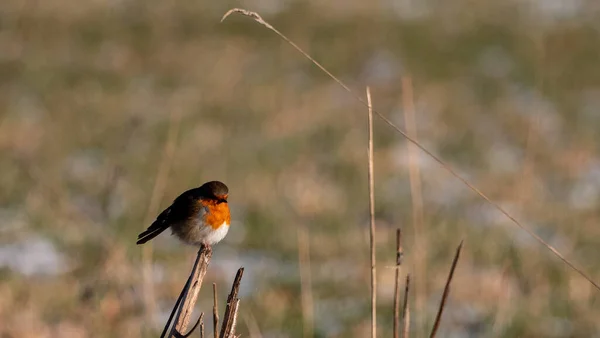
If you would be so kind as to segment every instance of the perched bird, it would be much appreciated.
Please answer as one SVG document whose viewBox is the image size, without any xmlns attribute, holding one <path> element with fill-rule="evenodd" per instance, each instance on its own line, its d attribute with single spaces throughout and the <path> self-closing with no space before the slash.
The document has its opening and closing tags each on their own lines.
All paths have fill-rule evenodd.
<svg viewBox="0 0 600 338">
<path fill-rule="evenodd" d="M 230 221 L 230 212 L 227 200 L 228 196 L 228 188 L 224 183 L 217 181 L 210 181 L 197 188 L 191 189 L 183 193 L 175 199 L 171 206 L 167 207 L 146 230 L 138 235 L 137 244 L 143 244 L 152 239 L 170 227 L 174 235 L 187 244 L 201 246 L 206 245 L 210 246 L 217 243 L 224 238 L 229 229 Z"/>
</svg>

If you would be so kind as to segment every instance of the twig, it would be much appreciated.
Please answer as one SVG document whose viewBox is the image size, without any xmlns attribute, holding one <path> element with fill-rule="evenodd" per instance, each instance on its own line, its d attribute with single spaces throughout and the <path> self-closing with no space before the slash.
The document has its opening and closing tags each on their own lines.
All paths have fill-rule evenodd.
<svg viewBox="0 0 600 338">
<path fill-rule="evenodd" d="M 184 287 L 180 293 L 176 302 L 171 312 L 162 332 L 160 336 L 160 338 L 164 338 L 172 322 L 174 316 L 177 311 L 179 310 L 181 302 L 183 298 L 186 294 L 189 288 L 193 274 L 191 274 L 188 278 Z"/>
<path fill-rule="evenodd" d="M 406 279 L 404 298 L 403 309 L 403 338 L 407 338 L 409 337 L 410 325 L 410 310 L 408 306 L 408 300 L 410 284 L 410 274 L 407 274 Z"/>
<path fill-rule="evenodd" d="M 237 298 L 241 281 L 243 274 L 244 269 L 242 266 L 238 271 L 235 277 L 232 287 L 231 291 L 227 299 L 227 303 L 224 315 L 220 333 L 220 338 L 229 338 L 234 336 L 235 331 L 235 327 L 237 319 L 237 313 L 239 305 L 239 298 Z"/>
<path fill-rule="evenodd" d="M 199 317 L 194 326 L 190 330 L 187 334 L 181 336 L 184 338 L 188 338 L 187 337 L 191 336 L 191 335 L 195 330 L 198 326 L 200 323 L 202 328 L 203 326 L 203 321 L 204 313 L 202 312 Z M 202 335 L 202 332 L 201 333 Z"/>
<path fill-rule="evenodd" d="M 449 173 L 460 181 L 472 191 L 479 196 L 509 219 L 510 221 L 523 230 L 531 237 L 544 246 L 572 269 L 579 274 L 600 291 L 600 285 L 598 284 L 582 270 L 577 267 L 555 248 L 545 241 L 531 230 L 526 227 L 497 203 L 493 201 L 466 179 L 460 175 L 448 164 L 420 143 L 408 135 L 407 133 L 397 126 L 388 118 L 374 109 L 373 112 L 387 124 L 399 133 L 406 139 L 415 145 L 435 161 Z M 331 73 L 292 41 L 267 22 L 257 13 L 238 8 L 234 8 L 229 10 L 221 19 L 222 22 L 233 13 L 238 13 L 250 17 L 259 23 L 272 31 L 288 43 L 336 82 L 356 99 L 366 107 L 371 107 L 366 101 L 356 94 L 345 84 Z"/>
<path fill-rule="evenodd" d="M 453 276 L 461 251 L 463 244 L 462 239 L 456 251 L 456 253 L 452 263 L 451 269 L 447 279 L 446 283 L 442 297 L 436 317 L 430 336 L 430 338 L 435 338 L 439 326 L 446 301 L 450 291 L 450 286 Z"/>
<path fill-rule="evenodd" d="M 402 262 L 403 255 L 403 251 L 401 241 L 401 230 L 399 227 L 396 232 L 396 266 L 395 277 L 394 300 L 394 311 L 393 334 L 394 338 L 399 338 L 399 331 L 400 309 L 400 269 Z"/>
<path fill-rule="evenodd" d="M 303 338 L 309 338 L 313 337 L 314 314 L 313 305 L 313 299 L 311 281 L 310 254 L 308 228 L 304 225 L 298 226 L 298 255 L 300 274 L 301 300 L 302 306 L 303 328 Z"/>
<path fill-rule="evenodd" d="M 202 246 L 199 250 L 192 270 L 190 282 L 184 294 L 182 302 L 179 307 L 179 310 L 175 319 L 175 324 L 171 331 L 170 336 L 174 336 L 181 335 L 188 327 L 191 315 L 199 293 L 205 275 L 212 256 L 212 248 L 209 246 Z"/>
<path fill-rule="evenodd" d="M 203 338 L 205 337 L 205 325 L 203 319 L 200 324 L 200 337 Z"/>
<path fill-rule="evenodd" d="M 183 303 L 182 312 L 183 316 L 178 319 L 176 327 L 178 332 L 183 332 L 187 327 L 195 304 L 205 275 L 212 255 L 212 248 L 209 246 L 202 246 L 198 252 L 198 257 L 199 265 L 191 282 L 187 297 L 186 296 Z"/>
<path fill-rule="evenodd" d="M 214 338 L 218 338 L 218 324 L 219 322 L 218 305 L 217 287 L 216 283 L 213 283 L 213 328 Z"/>
<path fill-rule="evenodd" d="M 227 326 L 227 331 L 224 337 L 229 338 L 234 338 L 235 336 L 235 328 L 237 323 L 238 311 L 240 299 L 236 298 L 233 302 L 231 313 L 232 313 L 231 320 L 230 319 L 231 324 Z"/>
<path fill-rule="evenodd" d="M 366 89 L 368 104 L 368 170 L 369 192 L 370 233 L 370 251 L 371 273 L 371 337 L 376 338 L 376 328 L 377 324 L 376 311 L 376 289 L 377 285 L 376 276 L 376 259 L 375 236 L 375 212 L 374 189 L 374 171 L 373 148 L 373 116 L 370 89 L 368 86 Z"/>
</svg>

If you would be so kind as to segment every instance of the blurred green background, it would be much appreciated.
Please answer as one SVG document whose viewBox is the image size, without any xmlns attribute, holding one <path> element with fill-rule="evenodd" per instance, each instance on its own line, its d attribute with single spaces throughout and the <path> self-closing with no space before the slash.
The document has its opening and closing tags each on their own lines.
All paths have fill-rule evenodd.
<svg viewBox="0 0 600 338">
<path fill-rule="evenodd" d="M 196 252 L 165 233 L 148 248 L 135 245 L 136 236 L 181 192 L 209 180 L 223 180 L 229 187 L 233 214 L 230 234 L 216 247 L 198 309 L 211 314 L 211 283 L 218 283 L 222 309 L 237 267 L 245 266 L 238 332 L 247 337 L 366 337 L 369 333 L 368 205 L 365 108 L 277 36 L 249 19 L 236 15 L 219 24 L 222 15 L 233 6 L 255 10 L 362 95 L 369 84 L 376 108 L 404 129 L 408 127 L 401 97 L 413 100 L 417 139 L 599 281 L 600 277 L 600 64 L 600 6 L 596 0 L 526 0 L 490 1 L 459 0 L 173 1 L 33 1 L 3 0 L 0 5 L 0 337 L 156 337 L 189 273 Z M 391 336 L 396 227 L 403 227 L 405 258 L 401 276 L 411 272 L 413 285 L 410 301 L 413 337 L 423 337 L 431 325 L 456 246 L 466 240 L 440 330 L 440 337 L 587 337 L 600 335 L 600 293 L 425 155 L 410 156 L 407 142 L 379 119 L 375 120 L 375 154 L 379 336 Z M 402 89 L 402 79 L 410 78 L 413 84 Z"/>
</svg>

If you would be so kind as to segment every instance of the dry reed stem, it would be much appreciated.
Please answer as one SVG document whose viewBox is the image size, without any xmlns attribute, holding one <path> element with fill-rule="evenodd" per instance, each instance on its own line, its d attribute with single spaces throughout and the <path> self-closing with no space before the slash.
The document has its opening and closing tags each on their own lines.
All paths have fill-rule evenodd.
<svg viewBox="0 0 600 338">
<path fill-rule="evenodd" d="M 410 274 L 407 274 L 406 279 L 404 298 L 403 307 L 403 315 L 402 313 L 403 321 L 403 338 L 407 338 L 409 337 L 410 325 L 410 310 L 408 306 L 408 300 L 410 285 Z"/>
<path fill-rule="evenodd" d="M 203 319 L 200 323 L 200 337 L 203 338 L 205 337 L 205 325 Z"/>
<path fill-rule="evenodd" d="M 472 191 L 505 216 L 514 224 L 523 230 L 531 237 L 544 246 L 573 270 L 579 274 L 600 291 L 600 285 L 597 283 L 582 270 L 576 266 L 555 248 L 545 241 L 531 230 L 526 227 L 497 203 L 492 200 L 467 180 L 460 175 L 448 164 L 420 143 L 411 137 L 404 131 L 393 123 L 391 120 L 381 113 L 373 109 L 372 111 L 381 119 L 392 128 L 402 135 L 406 139 L 415 145 L 427 155 L 435 161 L 449 173 L 461 182 Z M 233 8 L 224 14 L 221 20 L 221 23 L 233 13 L 238 13 L 250 17 L 254 20 L 272 31 L 289 44 L 342 87 L 358 101 L 366 107 L 371 107 L 366 101 L 355 93 L 343 82 L 336 77 L 313 58 L 288 38 L 263 19 L 258 13 L 238 8 Z"/>
<path fill-rule="evenodd" d="M 403 254 L 403 250 L 401 242 L 402 237 L 402 233 L 399 227 L 396 232 L 396 266 L 395 277 L 394 300 L 394 311 L 393 334 L 394 338 L 399 338 L 399 331 L 400 309 L 400 270 L 402 262 Z"/>
<path fill-rule="evenodd" d="M 232 323 L 227 326 L 227 330 L 225 335 L 224 338 L 235 338 L 235 329 L 237 322 L 238 315 L 238 311 L 240 299 L 235 299 L 232 306 L 231 310 L 232 316 L 230 322 L 230 323 Z"/>
<path fill-rule="evenodd" d="M 186 289 L 184 293 L 183 298 L 176 315 L 175 322 L 171 330 L 170 337 L 175 337 L 182 334 L 187 328 L 200 290 L 212 256 L 212 248 L 209 246 L 202 246 L 199 250 L 190 276 L 189 283 L 186 283 Z"/>
<path fill-rule="evenodd" d="M 446 301 L 450 291 L 450 287 L 453 276 L 461 251 L 463 244 L 462 239 L 459 245 L 456 250 L 456 253 L 451 266 L 450 272 L 447 279 L 442 297 L 433 327 L 429 338 L 434 338 L 438 330 L 441 319 L 445 305 Z"/>
<path fill-rule="evenodd" d="M 239 306 L 239 300 L 238 296 L 241 279 L 243 275 L 244 268 L 243 267 L 238 270 L 233 283 L 231 291 L 227 299 L 227 303 L 224 315 L 220 333 L 220 338 L 229 338 L 234 336 L 235 332 L 235 328 L 237 320 L 237 313 Z"/>
<path fill-rule="evenodd" d="M 218 330 L 219 326 L 218 325 L 219 321 L 218 308 L 218 304 L 217 287 L 216 283 L 213 283 L 213 334 L 214 338 L 218 338 Z"/>
<path fill-rule="evenodd" d="M 368 86 L 366 90 L 368 105 L 368 173 L 369 195 L 370 232 L 370 252 L 371 274 L 371 337 L 376 338 L 377 317 L 376 316 L 376 293 L 377 289 L 376 270 L 376 266 L 375 229 L 375 212 L 374 189 L 374 170 L 373 147 L 373 117 L 371 99 L 370 89 Z"/>
<path fill-rule="evenodd" d="M 309 229 L 305 225 L 298 227 L 298 254 L 300 274 L 301 298 L 303 322 L 303 337 L 308 338 L 313 336 L 314 324 L 314 313 L 311 276 L 309 238 L 308 233 Z"/>
<path fill-rule="evenodd" d="M 423 232 L 423 225 L 424 221 L 423 212 L 423 203 L 420 171 L 418 158 L 419 154 L 415 144 L 407 143 L 409 162 L 409 178 L 411 191 L 412 211 L 412 217 L 414 233 L 414 250 L 413 255 L 415 259 L 413 263 L 417 280 L 427 280 L 426 271 L 426 243 Z M 402 86 L 402 103 L 404 115 L 406 131 L 409 136 L 418 141 L 415 117 L 412 80 L 410 77 L 403 77 L 401 82 Z M 425 287 L 425 283 L 418 283 L 414 286 L 416 299 L 416 310 L 418 314 L 425 309 L 426 304 L 427 294 Z M 421 327 L 422 321 L 425 316 L 417 316 L 417 326 Z"/>
<path fill-rule="evenodd" d="M 171 166 L 172 158 L 176 148 L 176 142 L 181 123 L 181 116 L 177 109 L 172 109 L 170 113 L 168 135 L 164 147 L 162 156 L 156 176 L 148 208 L 143 223 L 144 227 L 152 221 L 152 219 L 157 212 L 165 189 Z M 144 298 L 145 312 L 147 320 L 151 320 L 152 315 L 156 309 L 156 302 L 153 288 L 152 271 L 152 262 L 153 248 L 152 243 L 148 243 L 142 247 L 142 287 Z"/>
</svg>

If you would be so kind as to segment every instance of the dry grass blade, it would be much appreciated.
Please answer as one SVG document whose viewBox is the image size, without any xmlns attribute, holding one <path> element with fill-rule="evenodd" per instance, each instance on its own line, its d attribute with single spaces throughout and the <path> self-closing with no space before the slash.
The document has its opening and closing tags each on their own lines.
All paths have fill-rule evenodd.
<svg viewBox="0 0 600 338">
<path fill-rule="evenodd" d="M 397 229 L 396 234 L 396 266 L 395 277 L 394 300 L 394 315 L 393 332 L 394 338 L 399 338 L 399 331 L 400 309 L 400 269 L 402 262 L 403 255 L 403 251 L 401 243 L 401 229 Z"/>
<path fill-rule="evenodd" d="M 174 336 L 181 335 L 188 327 L 190 319 L 192 313 L 205 275 L 212 256 L 212 248 L 209 246 L 204 246 L 199 249 L 197 257 L 193 267 L 189 284 L 184 294 L 180 308 L 175 319 L 175 324 L 171 331 L 170 336 Z"/>
<path fill-rule="evenodd" d="M 572 263 L 562 254 L 556 249 L 522 224 L 497 203 L 493 201 L 471 183 L 461 176 L 444 161 L 426 148 L 393 123 L 390 119 L 376 110 L 371 110 L 387 124 L 420 149 L 440 165 L 453 176 L 505 216 L 513 223 L 523 230 L 530 236 L 548 249 L 572 269 L 578 273 L 596 288 L 600 292 L 600 285 L 579 268 Z M 298 46 L 284 35 L 268 23 L 258 14 L 244 9 L 235 8 L 228 11 L 223 17 L 221 22 L 233 13 L 238 13 L 252 18 L 259 23 L 271 30 L 288 43 L 342 87 L 361 103 L 367 107 L 371 107 L 365 100 L 356 94 L 346 85 Z"/>
<path fill-rule="evenodd" d="M 218 304 L 217 287 L 216 283 L 213 283 L 213 328 L 214 338 L 218 338 L 218 325 L 219 321 L 218 308 Z"/>
<path fill-rule="evenodd" d="M 430 338 L 434 338 L 438 330 L 445 304 L 450 291 L 450 287 L 453 276 L 461 251 L 463 245 L 463 241 L 461 240 L 452 263 L 451 269 L 447 279 L 446 283 L 442 297 L 438 311 L 430 336 Z"/>
<path fill-rule="evenodd" d="M 404 338 L 408 338 L 409 337 L 410 325 L 410 310 L 408 306 L 408 300 L 410 285 L 410 274 L 407 274 L 406 279 L 403 307 L 403 336 Z"/>
<path fill-rule="evenodd" d="M 372 110 L 370 90 L 368 86 L 366 89 L 368 104 L 368 170 L 369 192 L 370 233 L 370 252 L 371 274 L 371 337 L 375 338 L 376 336 L 377 319 L 376 314 L 376 289 L 377 285 L 376 276 L 376 259 L 375 236 L 375 216 L 374 187 L 374 170 L 373 147 L 373 117 Z"/>
<path fill-rule="evenodd" d="M 236 321 L 237 323 L 237 312 L 239 304 L 239 300 L 238 296 L 241 279 L 243 275 L 244 268 L 242 266 L 238 271 L 235 277 L 232 287 L 231 291 L 227 299 L 227 303 L 224 315 L 220 333 L 220 338 L 228 338 L 234 336 Z"/>
</svg>

